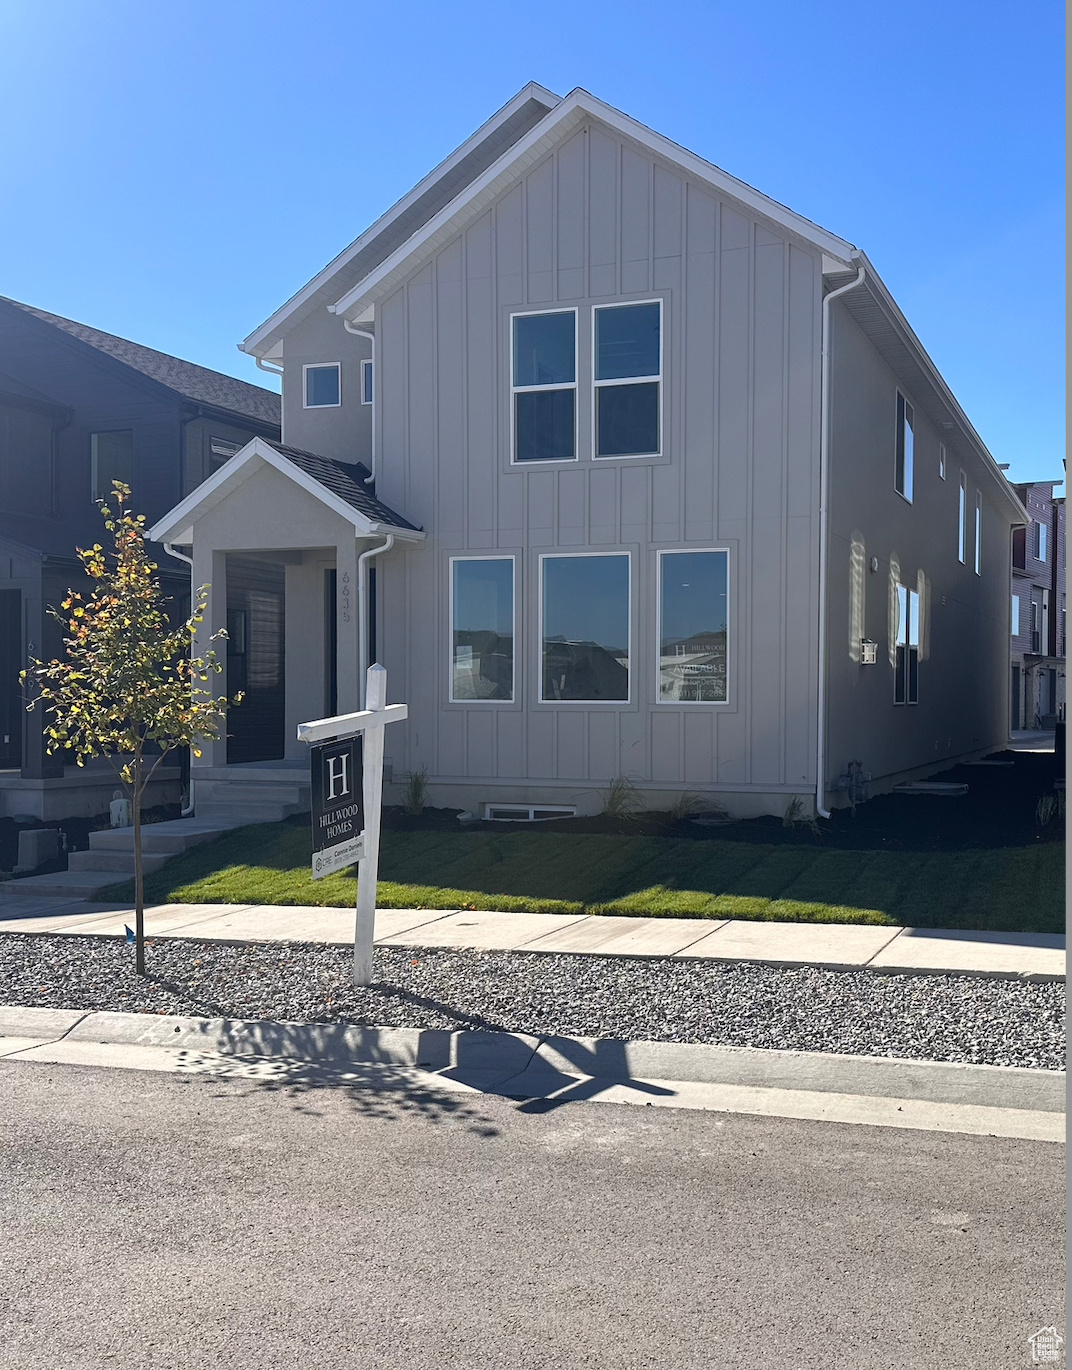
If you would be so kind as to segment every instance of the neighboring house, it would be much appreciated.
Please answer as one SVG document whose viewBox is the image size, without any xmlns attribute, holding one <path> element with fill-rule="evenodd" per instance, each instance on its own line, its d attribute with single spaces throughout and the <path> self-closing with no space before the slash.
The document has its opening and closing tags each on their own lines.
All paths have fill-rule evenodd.
<svg viewBox="0 0 1072 1370">
<path fill-rule="evenodd" d="M 1004 745 L 1008 735 L 1009 535 L 1024 510 L 868 260 L 856 248 L 579 89 L 563 99 L 531 84 L 244 341 L 243 350 L 283 373 L 283 442 L 355 476 L 349 494 L 265 442 L 253 442 L 156 524 L 153 535 L 192 548 L 195 580 L 214 584 L 205 632 L 224 624 L 231 576 L 258 577 L 278 612 L 252 629 L 251 649 L 284 656 L 285 692 L 259 758 L 303 767 L 297 722 L 359 707 L 364 665 L 378 658 L 410 716 L 388 739 L 394 774 L 426 767 L 431 802 L 482 812 L 507 805 L 595 809 L 612 777 L 631 777 L 650 806 L 664 806 L 686 789 L 714 795 L 738 813 L 783 812 L 793 795 L 811 795 L 819 811 L 845 799 L 841 777 L 863 770 L 880 789 Z M 222 742 L 206 749 L 197 777 L 242 779 L 237 749 Z M 376 490 L 376 510 L 353 495 Z"/>
<path fill-rule="evenodd" d="M 1051 728 L 1065 708 L 1066 609 L 1065 594 L 1065 498 L 1054 496 L 1054 487 L 1064 482 L 1036 482 L 1012 487 L 1028 512 L 1030 523 L 1014 532 L 1012 562 L 1010 721 L 1013 729 Z"/>
<path fill-rule="evenodd" d="M 278 394 L 0 296 L 0 816 L 30 815 L 53 819 L 105 812 L 117 782 L 99 766 L 78 769 L 45 754 L 41 712 L 26 713 L 18 676 L 29 654 L 47 659 L 62 652 L 62 631 L 46 611 L 60 602 L 69 586 L 87 583 L 75 550 L 106 538 L 96 498 L 110 493 L 113 478 L 130 483 L 134 508 L 152 522 L 256 436 L 278 437 L 280 401 Z M 189 569 L 154 547 L 165 588 L 181 602 L 189 593 Z M 156 798 L 178 799 L 178 771 L 175 767 Z"/>
</svg>

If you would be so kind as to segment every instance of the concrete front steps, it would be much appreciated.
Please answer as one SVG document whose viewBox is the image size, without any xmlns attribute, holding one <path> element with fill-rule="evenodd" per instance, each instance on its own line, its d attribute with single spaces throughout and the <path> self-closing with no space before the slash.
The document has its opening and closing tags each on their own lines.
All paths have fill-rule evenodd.
<svg viewBox="0 0 1072 1370">
<path fill-rule="evenodd" d="M 311 803 L 307 764 L 300 767 L 257 763 L 246 767 L 198 768 L 193 772 L 197 817 L 209 821 L 227 820 L 231 826 L 275 822 L 309 809 Z"/>
</svg>

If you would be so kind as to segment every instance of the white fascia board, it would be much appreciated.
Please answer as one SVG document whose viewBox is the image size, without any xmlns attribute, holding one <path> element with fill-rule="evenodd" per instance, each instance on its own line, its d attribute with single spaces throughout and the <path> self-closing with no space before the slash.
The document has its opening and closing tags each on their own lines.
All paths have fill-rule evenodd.
<svg viewBox="0 0 1072 1370">
<path fill-rule="evenodd" d="M 932 384 L 941 401 L 994 480 L 1015 515 L 1014 523 L 1029 522 L 1027 512 L 1005 475 L 957 400 L 938 368 L 925 349 L 877 271 L 863 252 L 858 252 L 858 259 L 866 268 L 865 286 L 879 305 Z"/>
<path fill-rule="evenodd" d="M 755 212 L 847 267 L 856 251 L 853 245 L 821 228 L 584 91 L 576 90 L 563 100 L 464 191 L 429 220 L 422 228 L 328 309 L 332 313 L 349 315 L 385 295 L 410 266 L 441 244 L 476 214 L 586 116 L 592 117 L 730 199 Z"/>
<path fill-rule="evenodd" d="M 532 98 L 553 108 L 563 98 L 532 81 L 481 126 L 463 143 L 345 249 L 266 321 L 238 345 L 240 351 L 267 358 L 264 346 L 285 323 L 289 317 L 388 226 L 415 201 L 477 146 Z"/>
<path fill-rule="evenodd" d="M 150 540 L 188 546 L 193 540 L 193 523 L 240 486 L 264 464 L 271 466 L 345 521 L 353 525 L 357 538 L 393 532 L 397 538 L 412 541 L 424 541 L 425 533 L 373 520 L 329 490 L 260 438 L 255 438 L 234 455 L 215 473 L 148 530 Z"/>
</svg>

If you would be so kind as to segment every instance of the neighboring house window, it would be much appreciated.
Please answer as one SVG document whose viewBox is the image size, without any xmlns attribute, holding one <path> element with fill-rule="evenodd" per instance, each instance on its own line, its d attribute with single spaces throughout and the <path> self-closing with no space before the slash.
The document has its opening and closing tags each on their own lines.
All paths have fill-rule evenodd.
<svg viewBox="0 0 1072 1370">
<path fill-rule="evenodd" d="M 362 391 L 361 396 L 361 404 L 370 406 L 373 402 L 373 364 L 371 360 L 363 360 L 361 366 Z"/>
<path fill-rule="evenodd" d="M 629 698 L 630 616 L 630 557 L 626 554 L 545 555 L 541 559 L 541 701 L 626 702 Z"/>
<path fill-rule="evenodd" d="M 895 704 L 916 704 L 918 700 L 919 620 L 919 593 L 898 585 L 898 621 L 896 649 Z"/>
<path fill-rule="evenodd" d="M 958 517 L 958 558 L 963 564 L 966 560 L 966 478 L 963 471 L 960 475 Z"/>
<path fill-rule="evenodd" d="M 212 468 L 216 469 L 238 452 L 240 445 L 236 442 L 216 437 L 210 437 L 210 454 Z"/>
<path fill-rule="evenodd" d="M 910 503 L 913 498 L 914 456 L 914 413 L 912 405 L 898 392 L 897 397 L 897 414 L 895 488 Z"/>
<path fill-rule="evenodd" d="M 1039 624 L 1040 617 L 1038 601 L 1032 600 L 1030 606 L 1030 635 L 1031 641 L 1030 650 L 1031 654 L 1037 655 L 1041 653 L 1041 636 Z"/>
<path fill-rule="evenodd" d="M 658 700 L 665 703 L 727 703 L 728 621 L 728 552 L 721 550 L 660 552 L 659 556 Z"/>
<path fill-rule="evenodd" d="M 657 301 L 636 304 L 596 307 L 594 313 L 595 457 L 656 455 L 660 453 L 661 303 Z"/>
<path fill-rule="evenodd" d="M 1014 637 L 1019 635 L 1020 629 L 1020 598 L 1017 594 L 1012 596 L 1011 621 L 1011 635 Z"/>
<path fill-rule="evenodd" d="M 131 487 L 133 481 L 133 430 L 117 430 L 91 434 L 91 462 L 93 499 L 99 499 L 111 494 L 113 481 L 120 481 Z"/>
<path fill-rule="evenodd" d="M 304 407 L 338 407 L 341 403 L 340 368 L 338 363 L 328 364 L 307 365 L 303 367 L 304 379 Z"/>
<path fill-rule="evenodd" d="M 1046 524 L 1040 521 L 1036 523 L 1036 551 L 1037 559 L 1043 562 L 1047 562 L 1047 542 L 1048 530 Z"/>
<path fill-rule="evenodd" d="M 0 407 L 0 509 L 7 513 L 48 516 L 54 514 L 55 488 L 53 421 L 49 417 L 13 405 Z"/>
<path fill-rule="evenodd" d="M 450 603 L 452 656 L 450 700 L 455 701 L 512 701 L 514 697 L 514 562 L 512 557 L 454 558 L 451 563 Z"/>
<path fill-rule="evenodd" d="M 576 352 L 577 314 L 575 310 L 513 316 L 511 373 L 514 438 L 514 458 L 517 462 L 571 460 L 576 458 Z"/>
<path fill-rule="evenodd" d="M 1066 608 L 1062 605 L 1059 615 L 1060 637 L 1059 655 L 1066 656 Z"/>
<path fill-rule="evenodd" d="M 981 492 L 977 491 L 976 496 L 975 511 L 974 569 L 977 575 L 981 575 L 981 544 L 982 522 L 982 509 Z"/>
<path fill-rule="evenodd" d="M 945 480 L 947 475 L 947 457 L 945 444 L 939 444 L 939 474 L 941 479 Z"/>
</svg>

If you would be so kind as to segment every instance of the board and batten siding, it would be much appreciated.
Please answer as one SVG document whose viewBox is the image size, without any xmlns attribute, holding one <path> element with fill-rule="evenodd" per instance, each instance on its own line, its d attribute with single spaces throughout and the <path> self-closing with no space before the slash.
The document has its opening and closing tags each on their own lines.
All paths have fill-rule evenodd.
<svg viewBox="0 0 1072 1370">
<path fill-rule="evenodd" d="M 393 740 L 395 770 L 426 766 L 432 783 L 474 785 L 471 800 L 585 791 L 624 774 L 643 786 L 761 792 L 805 791 L 813 781 L 820 313 L 819 256 L 629 144 L 590 124 L 576 132 L 378 306 L 379 496 L 429 531 L 426 544 L 382 559 L 379 574 L 381 657 L 393 674 L 392 694 L 411 706 L 406 738 Z M 539 699 L 538 584 L 540 553 L 575 550 L 630 552 L 632 583 L 631 699 L 627 704 L 542 704 Z M 656 566 L 658 549 L 727 548 L 730 554 L 729 701 L 725 706 L 656 704 Z M 590 310 L 596 304 L 647 297 L 663 300 L 663 452 L 658 458 L 591 458 Z M 579 308 L 577 463 L 511 466 L 509 312 L 543 306 Z M 449 703 L 449 557 L 497 551 L 516 556 L 515 701 L 501 704 Z"/>
</svg>

